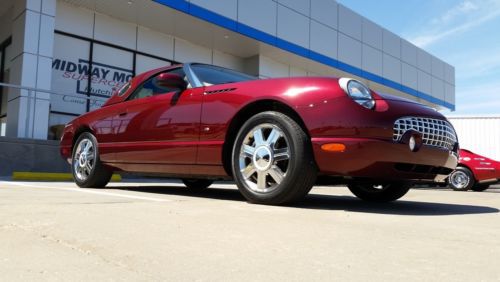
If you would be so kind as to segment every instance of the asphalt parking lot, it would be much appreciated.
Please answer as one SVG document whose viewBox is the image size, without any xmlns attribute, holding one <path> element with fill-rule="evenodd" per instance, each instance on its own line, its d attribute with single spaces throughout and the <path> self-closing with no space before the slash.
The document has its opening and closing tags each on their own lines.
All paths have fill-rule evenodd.
<svg viewBox="0 0 500 282">
<path fill-rule="evenodd" d="M 112 183 L 107 190 L 77 189 L 73 183 L 49 183 L 0 181 L 0 273 L 3 281 L 26 280 L 47 280 L 56 281 L 93 280 L 258 281 L 360 280 L 367 281 L 407 280 L 422 281 L 500 281 L 500 185 L 483 192 L 454 192 L 450 190 L 414 189 L 397 203 L 375 204 L 363 202 L 353 197 L 345 187 L 315 187 L 304 203 L 293 207 L 260 206 L 246 203 L 232 184 L 214 184 L 214 188 L 198 194 L 192 193 L 176 182 Z"/>
</svg>

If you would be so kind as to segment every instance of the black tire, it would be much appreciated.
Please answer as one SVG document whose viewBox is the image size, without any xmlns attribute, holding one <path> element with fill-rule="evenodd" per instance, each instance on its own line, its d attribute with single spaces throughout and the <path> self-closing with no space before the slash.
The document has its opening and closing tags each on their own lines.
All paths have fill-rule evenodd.
<svg viewBox="0 0 500 282">
<path fill-rule="evenodd" d="M 95 136 L 88 132 L 83 132 L 78 138 L 74 145 L 72 155 L 72 162 L 71 169 L 75 183 L 82 188 L 104 188 L 109 182 L 112 175 L 112 171 L 105 167 L 100 160 L 97 140 L 96 140 Z M 82 142 L 91 142 L 93 150 L 92 152 L 93 158 L 91 161 L 87 156 L 84 162 L 80 162 L 81 151 L 79 153 L 79 146 L 85 144 Z M 91 164 L 91 169 L 86 169 L 84 173 L 81 171 L 82 167 L 80 164 L 87 163 Z"/>
<path fill-rule="evenodd" d="M 315 164 L 310 140 L 302 128 L 290 117 L 282 113 L 271 111 L 266 111 L 255 115 L 245 122 L 241 128 L 233 145 L 232 158 L 232 173 L 239 190 L 250 203 L 275 205 L 288 204 L 302 200 L 308 194 L 315 182 L 317 174 L 317 168 Z M 253 153 L 245 153 L 241 150 L 245 142 L 249 142 L 244 148 L 250 147 L 254 149 Z M 248 168 L 247 179 L 242 175 Z M 260 129 L 260 139 L 256 135 Z M 241 169 L 242 165 L 246 169 Z"/>
<path fill-rule="evenodd" d="M 366 201 L 377 202 L 388 202 L 397 200 L 404 196 L 409 190 L 412 186 L 412 184 L 406 183 L 393 182 L 391 183 L 381 184 L 381 185 L 370 183 L 354 183 L 348 184 L 349 190 L 357 197 L 361 199 Z"/>
<path fill-rule="evenodd" d="M 476 192 L 481 192 L 486 190 L 491 186 L 487 184 L 477 184 L 475 185 L 470 189 Z"/>
<path fill-rule="evenodd" d="M 193 191 L 201 191 L 206 190 L 212 183 L 213 185 L 213 180 L 203 179 L 182 179 L 182 181 L 186 187 Z"/>
<path fill-rule="evenodd" d="M 467 191 L 473 187 L 475 187 L 474 186 L 476 182 L 473 174 L 468 168 L 461 166 L 459 166 L 450 174 L 447 180 L 450 187 L 451 188 L 455 191 Z"/>
</svg>

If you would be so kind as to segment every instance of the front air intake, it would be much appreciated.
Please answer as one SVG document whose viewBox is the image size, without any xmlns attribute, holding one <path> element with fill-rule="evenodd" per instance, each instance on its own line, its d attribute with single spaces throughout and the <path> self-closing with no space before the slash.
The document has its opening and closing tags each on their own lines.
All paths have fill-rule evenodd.
<svg viewBox="0 0 500 282">
<path fill-rule="evenodd" d="M 444 120 L 431 118 L 415 117 L 404 117 L 396 120 L 393 127 L 393 140 L 399 142 L 404 134 L 409 130 L 414 130 L 422 134 L 422 140 L 424 145 L 434 146 L 452 151 L 457 143 L 457 136 L 451 124 Z"/>
</svg>

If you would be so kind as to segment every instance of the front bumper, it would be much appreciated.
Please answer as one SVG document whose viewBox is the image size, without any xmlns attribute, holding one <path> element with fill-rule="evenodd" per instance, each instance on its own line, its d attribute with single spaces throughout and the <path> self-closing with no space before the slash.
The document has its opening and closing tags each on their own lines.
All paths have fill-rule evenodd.
<svg viewBox="0 0 500 282">
<path fill-rule="evenodd" d="M 418 152 L 411 152 L 407 144 L 398 143 L 391 140 L 387 140 L 363 138 L 312 138 L 313 147 L 315 159 L 321 174 L 332 176 L 340 176 L 348 178 L 366 178 L 380 180 L 403 181 L 430 182 L 443 182 L 448 175 L 456 166 L 458 162 L 457 154 L 448 150 L 431 146 L 423 145 Z M 339 143 L 345 145 L 345 150 L 342 152 L 334 152 L 324 151 L 321 146 L 329 143 Z"/>
</svg>

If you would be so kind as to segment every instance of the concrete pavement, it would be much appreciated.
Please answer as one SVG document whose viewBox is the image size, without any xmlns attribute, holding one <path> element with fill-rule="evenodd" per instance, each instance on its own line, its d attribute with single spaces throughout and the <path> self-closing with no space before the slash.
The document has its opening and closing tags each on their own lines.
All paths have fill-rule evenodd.
<svg viewBox="0 0 500 282">
<path fill-rule="evenodd" d="M 365 203 L 354 198 L 345 187 L 316 187 L 302 204 L 292 207 L 261 206 L 246 203 L 232 184 L 214 184 L 213 188 L 201 193 L 192 193 L 177 182 L 167 181 L 159 183 L 112 183 L 108 189 L 80 189 L 71 183 L 49 183 L 0 181 L 0 273 L 2 281 L 37 280 L 65 281 L 72 280 L 207 281 L 399 281 L 403 280 L 420 281 L 500 281 L 500 190 L 498 186 L 485 192 L 455 192 L 448 190 L 414 189 L 399 202 L 384 204 Z"/>
</svg>

